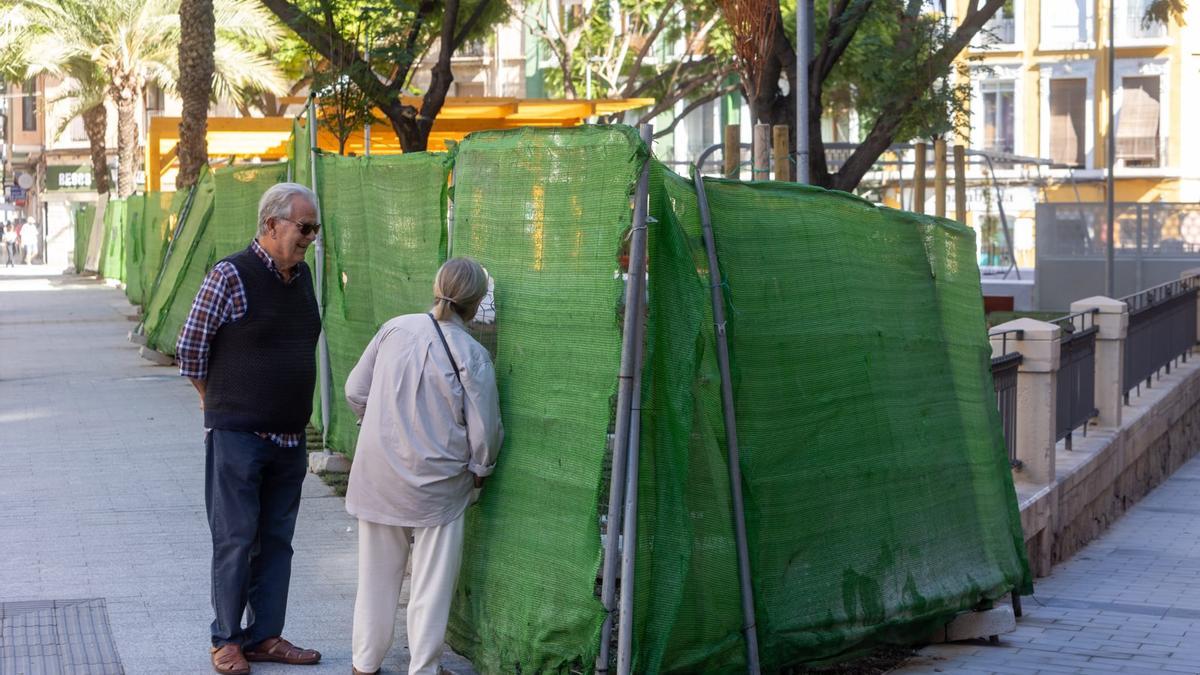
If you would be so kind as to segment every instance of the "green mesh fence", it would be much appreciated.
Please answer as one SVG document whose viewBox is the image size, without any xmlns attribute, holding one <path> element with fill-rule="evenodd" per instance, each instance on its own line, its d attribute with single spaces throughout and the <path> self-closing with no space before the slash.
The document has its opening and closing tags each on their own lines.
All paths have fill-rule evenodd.
<svg viewBox="0 0 1200 675">
<path fill-rule="evenodd" d="M 706 181 L 724 286 L 759 640 L 764 670 L 825 659 L 883 642 L 911 643 L 955 613 L 1029 583 L 1019 519 L 994 400 L 972 232 L 957 224 L 878 208 L 847 195 L 789 184 Z M 724 432 L 713 363 L 711 313 L 690 306 L 709 292 L 692 186 L 665 171 L 656 171 L 651 267 L 650 456 L 643 458 L 642 505 L 639 550 L 652 552 L 639 567 L 638 671 L 738 670 L 744 665 L 723 453 Z"/>
<path fill-rule="evenodd" d="M 142 277 L 142 267 L 145 254 L 144 246 L 145 226 L 144 220 L 146 200 L 146 194 L 134 194 L 126 199 L 124 219 L 124 232 L 125 236 L 124 249 L 125 293 L 128 300 L 136 306 L 143 303 L 144 287 Z"/>
<path fill-rule="evenodd" d="M 644 373 L 634 660 L 635 672 L 736 672 L 744 669 L 745 656 L 709 287 L 715 281 L 724 286 L 763 671 L 837 657 L 887 642 L 910 643 L 956 612 L 1029 583 L 1016 503 L 994 401 L 972 233 L 959 225 L 876 207 L 848 195 L 777 183 L 706 182 L 722 269 L 710 279 L 692 182 L 654 163 L 650 199 L 647 355 Z M 625 126 L 485 132 L 464 140 L 454 155 L 452 255 L 471 255 L 485 264 L 496 280 L 494 321 L 473 326 L 495 355 L 507 441 L 482 503 L 468 512 L 468 537 L 447 640 L 485 673 L 592 671 L 603 613 L 597 595 L 607 462 L 620 356 L 623 284 L 619 266 L 631 218 L 631 197 L 646 149 Z M 345 378 L 378 325 L 392 316 L 426 309 L 434 272 L 445 256 L 447 160 L 438 155 L 367 158 L 317 157 L 325 246 L 324 316 L 333 386 L 328 439 L 334 448 L 351 454 L 357 432 L 341 395 Z M 253 232 L 255 203 L 268 184 L 283 179 L 282 167 L 252 167 L 203 174 L 190 211 L 147 303 L 146 330 L 151 345 L 168 354 L 202 277 L 217 259 L 246 245 Z M 306 135 L 293 140 L 293 179 L 308 184 Z M 155 222 L 149 202 L 142 222 Z"/>
<path fill-rule="evenodd" d="M 74 231 L 73 266 L 77 274 L 82 274 L 85 268 L 91 232 L 96 210 L 94 204 L 87 204 L 75 210 Z"/>
<path fill-rule="evenodd" d="M 884 643 L 912 643 L 957 612 L 1029 584 L 1016 503 L 994 403 L 972 232 L 953 223 L 882 209 L 847 195 L 793 185 L 707 182 L 725 289 L 758 628 L 764 670 L 829 659 Z M 614 273 L 641 146 L 627 129 L 479 133 L 462 144 L 455 163 L 454 253 L 481 259 L 496 278 L 496 361 L 508 439 L 487 499 L 469 515 L 467 548 L 448 639 L 485 672 L 591 670 L 602 616 L 594 593 L 601 546 L 596 525 L 604 475 L 602 437 L 608 430 L 619 354 L 621 283 Z M 634 667 L 635 672 L 743 671 L 745 655 L 707 267 L 693 185 L 656 164 L 651 189 L 649 328 L 644 389 Z"/>
<path fill-rule="evenodd" d="M 283 163 L 224 168 L 202 174 L 186 220 L 178 230 L 169 256 L 164 263 L 163 283 L 157 288 L 147 308 L 145 330 L 148 346 L 162 353 L 173 356 L 177 337 L 205 275 L 218 260 L 247 246 L 254 236 L 257 225 L 257 203 L 263 192 L 269 187 L 285 178 L 286 167 Z"/>
<path fill-rule="evenodd" d="M 381 324 L 396 315 L 426 311 L 430 304 L 433 279 L 444 257 L 444 230 L 448 165 L 445 155 L 411 153 L 402 155 L 361 158 L 319 155 L 317 165 L 326 257 L 324 326 L 330 355 L 332 402 L 327 442 L 332 447 L 352 456 L 357 437 L 356 418 L 344 402 L 344 381 Z M 320 410 L 315 407 L 314 418 L 320 419 Z"/>
<path fill-rule="evenodd" d="M 144 195 L 143 210 L 141 218 L 142 229 L 140 239 L 138 281 L 142 289 L 141 301 L 137 304 L 146 304 L 149 300 L 160 273 L 168 239 L 174 223 L 178 218 L 182 202 L 181 196 L 173 192 L 152 192 Z M 133 282 L 132 278 L 127 282 L 127 286 Z"/>
<path fill-rule="evenodd" d="M 103 220 L 104 228 L 104 234 L 99 264 L 98 275 L 104 278 L 124 281 L 125 275 L 125 208 L 126 204 L 125 199 L 113 198 L 108 201 Z"/>
<path fill-rule="evenodd" d="M 601 551 L 597 506 L 604 498 L 600 490 L 620 357 L 621 335 L 618 322 L 623 284 L 616 272 L 622 237 L 631 221 L 630 199 L 646 150 L 634 131 L 626 127 L 593 127 L 569 130 L 524 130 L 475 134 L 462 142 L 456 157 L 452 254 L 474 256 L 495 278 L 496 356 L 500 402 L 507 435 L 501 461 L 480 508 L 469 510 L 464 561 L 449 630 L 449 642 L 485 672 L 549 672 L 593 666 L 604 612 L 594 592 Z"/>
</svg>

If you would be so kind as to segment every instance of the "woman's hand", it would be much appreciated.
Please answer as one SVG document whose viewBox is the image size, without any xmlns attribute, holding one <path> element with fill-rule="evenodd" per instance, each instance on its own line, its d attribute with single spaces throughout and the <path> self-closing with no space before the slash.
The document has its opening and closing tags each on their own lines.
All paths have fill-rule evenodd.
<svg viewBox="0 0 1200 675">
<path fill-rule="evenodd" d="M 474 488 L 480 489 L 484 486 L 485 477 L 483 477 L 473 474 Z"/>
</svg>

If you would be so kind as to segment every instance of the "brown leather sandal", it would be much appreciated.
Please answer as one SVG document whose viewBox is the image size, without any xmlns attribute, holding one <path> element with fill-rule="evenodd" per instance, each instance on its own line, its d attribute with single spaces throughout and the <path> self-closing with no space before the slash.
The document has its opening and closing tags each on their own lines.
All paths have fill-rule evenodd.
<svg viewBox="0 0 1200 675">
<path fill-rule="evenodd" d="M 281 637 L 267 638 L 252 649 L 245 651 L 245 657 L 248 661 L 259 662 L 274 662 L 292 665 L 311 665 L 319 663 L 321 655 L 317 650 L 305 649 L 297 647 Z"/>
<path fill-rule="evenodd" d="M 211 647 L 211 658 L 214 671 L 223 675 L 247 675 L 252 671 L 239 644 L 230 643 L 219 647 Z"/>
</svg>

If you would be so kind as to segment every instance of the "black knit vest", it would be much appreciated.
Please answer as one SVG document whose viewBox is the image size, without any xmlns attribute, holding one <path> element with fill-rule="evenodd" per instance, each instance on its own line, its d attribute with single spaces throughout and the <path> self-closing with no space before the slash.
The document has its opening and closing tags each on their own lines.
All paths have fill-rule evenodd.
<svg viewBox="0 0 1200 675">
<path fill-rule="evenodd" d="M 205 401 L 205 427 L 225 430 L 276 433 L 303 432 L 311 414 L 316 373 L 315 352 L 321 328 L 321 321 L 308 266 L 302 261 L 295 267 L 291 284 L 284 284 L 263 262 L 250 247 L 224 259 L 236 268 L 246 293 L 246 314 L 238 320 L 221 326 L 211 343 Z"/>
</svg>

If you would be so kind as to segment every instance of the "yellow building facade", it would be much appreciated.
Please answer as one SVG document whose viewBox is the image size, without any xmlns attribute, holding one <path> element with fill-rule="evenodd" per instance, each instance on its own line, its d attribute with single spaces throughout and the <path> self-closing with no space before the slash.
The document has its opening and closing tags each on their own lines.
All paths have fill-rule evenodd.
<svg viewBox="0 0 1200 675">
<path fill-rule="evenodd" d="M 1148 23 L 1142 21 L 1151 0 L 1009 0 L 961 58 L 972 84 L 968 129 L 959 131 L 973 149 L 1050 160 L 1052 167 L 1001 163 L 995 167 L 1000 190 L 974 186 L 969 193 L 968 223 L 982 230 L 994 220 L 995 202 L 1002 199 L 1014 241 L 1017 260 L 1022 267 L 1032 266 L 1035 246 L 1034 207 L 1037 202 L 1103 202 L 1106 197 L 1109 98 L 1114 98 L 1116 135 L 1115 196 L 1117 202 L 1200 202 L 1200 2 L 1192 2 L 1182 22 Z M 1109 88 L 1109 3 L 1115 3 L 1115 87 Z M 951 2 L 950 12 L 959 16 L 966 10 L 966 0 Z M 996 235 L 981 231 L 981 249 Z M 978 165 L 972 185 L 983 186 Z"/>
</svg>

